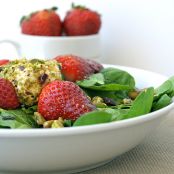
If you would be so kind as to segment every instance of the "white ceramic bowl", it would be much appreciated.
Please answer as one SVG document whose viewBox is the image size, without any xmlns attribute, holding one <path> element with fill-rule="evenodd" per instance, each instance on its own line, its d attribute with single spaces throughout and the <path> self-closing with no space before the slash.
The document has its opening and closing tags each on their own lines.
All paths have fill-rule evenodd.
<svg viewBox="0 0 174 174">
<path fill-rule="evenodd" d="M 3 43 L 9 43 L 13 45 L 16 49 L 19 56 L 20 57 L 26 57 L 29 59 L 35 58 L 46 59 L 51 59 L 59 55 L 69 54 L 73 54 L 81 57 L 100 61 L 101 57 L 101 47 L 100 34 L 91 35 L 85 36 L 36 36 L 23 34 L 19 34 L 16 36 L 11 37 L 13 38 L 0 40 L 0 44 Z"/>
<path fill-rule="evenodd" d="M 160 110 L 138 117 L 120 121 L 110 123 L 79 127 L 56 129 L 37 129 L 15 130 L 0 129 L 0 145 L 1 149 L 0 156 L 0 171 L 15 171 L 19 172 L 30 171 L 57 171 L 61 173 L 70 173 L 84 170 L 98 166 L 107 162 L 133 148 L 141 142 L 154 128 L 158 126 L 162 119 L 171 111 L 174 106 L 174 102 L 168 106 Z M 138 87 L 145 87 L 152 86 L 156 87 L 166 80 L 164 76 L 154 73 L 138 69 L 118 66 L 115 66 L 119 68 L 127 71 L 135 77 Z"/>
</svg>

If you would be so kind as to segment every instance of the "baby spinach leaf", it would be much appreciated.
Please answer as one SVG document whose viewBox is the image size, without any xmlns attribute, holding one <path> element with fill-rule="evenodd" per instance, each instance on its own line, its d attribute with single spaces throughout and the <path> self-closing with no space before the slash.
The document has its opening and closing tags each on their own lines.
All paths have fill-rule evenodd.
<svg viewBox="0 0 174 174">
<path fill-rule="evenodd" d="M 131 118 L 142 115 L 149 113 L 151 110 L 153 101 L 154 89 L 155 88 L 151 87 L 149 88 L 148 88 L 141 92 L 133 102 L 131 107 L 130 108 L 130 109 L 127 114 L 123 114 L 118 117 L 117 116 L 117 120 L 128 119 L 126 118 Z"/>
<path fill-rule="evenodd" d="M 73 121 L 71 120 L 66 120 L 65 118 L 63 125 L 64 123 L 64 127 L 72 127 L 73 123 Z"/>
<path fill-rule="evenodd" d="M 19 128 L 15 126 L 16 122 L 16 121 L 11 120 L 7 120 L 5 121 L 1 119 L 3 118 L 0 118 L 0 128 Z"/>
<path fill-rule="evenodd" d="M 124 90 L 128 90 L 133 89 L 131 87 L 127 85 L 113 84 L 103 84 L 105 85 L 95 86 L 83 86 L 79 85 L 82 87 L 83 87 L 94 90 L 101 91 L 115 91 Z"/>
<path fill-rule="evenodd" d="M 89 89 L 82 88 L 85 93 L 90 97 L 92 98 L 93 97 L 98 96 L 102 98 L 106 97 L 111 98 L 118 104 L 120 104 L 124 98 L 128 98 L 128 91 L 101 91 Z"/>
<path fill-rule="evenodd" d="M 172 98 L 170 97 L 166 94 L 165 94 L 161 96 L 157 102 L 153 103 L 152 111 L 155 111 L 160 109 L 168 105 L 172 102 Z"/>
<path fill-rule="evenodd" d="M 127 85 L 131 87 L 129 88 L 134 88 L 135 86 L 135 81 L 132 75 L 131 76 L 128 72 L 115 68 L 105 68 L 100 72 L 104 75 L 105 83 L 106 84 L 114 84 Z"/>
<path fill-rule="evenodd" d="M 174 76 L 173 76 L 168 79 L 172 84 L 172 88 L 170 93 L 170 97 L 173 97 L 174 95 Z"/>
<path fill-rule="evenodd" d="M 104 108 L 98 108 L 98 110 L 96 111 L 90 112 L 85 114 L 80 117 L 74 122 L 73 126 L 80 126 L 89 125 L 105 123 L 111 122 L 117 120 L 117 117 L 121 116 L 119 115 L 124 115 L 128 113 L 128 110 L 126 109 L 120 109 Z"/>
<path fill-rule="evenodd" d="M 20 109 L 12 110 L 8 110 L 0 109 L 0 126 L 4 127 L 15 128 L 34 128 L 38 127 L 38 126 L 34 119 L 33 120 L 33 115 L 29 114 L 28 114 L 22 110 Z"/>
<path fill-rule="evenodd" d="M 162 84 L 157 88 L 155 90 L 155 95 L 154 100 L 158 100 L 163 94 L 167 94 L 169 97 L 173 97 L 174 95 L 174 76 L 171 77 Z"/>
<path fill-rule="evenodd" d="M 91 76 L 87 79 L 80 81 L 75 82 L 80 86 L 84 87 L 88 87 L 96 85 L 103 85 L 104 83 L 104 78 L 103 74 L 99 73 L 91 75 Z"/>
<path fill-rule="evenodd" d="M 85 93 L 90 97 L 92 98 L 93 97 L 98 96 L 102 98 L 105 97 L 111 98 L 115 100 L 116 100 L 115 93 L 116 92 L 110 91 L 96 91 L 89 89 L 82 88 Z"/>
<path fill-rule="evenodd" d="M 90 125 L 104 123 L 111 122 L 113 117 L 112 114 L 102 111 L 92 111 L 94 112 L 90 112 L 85 114 L 81 116 L 74 122 L 73 126 L 79 126 Z"/>
<path fill-rule="evenodd" d="M 173 86 L 171 81 L 169 80 L 166 81 L 161 85 L 157 88 L 155 90 L 155 95 L 154 100 L 157 100 L 160 96 L 164 94 L 168 94 L 172 92 L 172 90 Z"/>
<path fill-rule="evenodd" d="M 99 111 L 104 111 L 108 113 L 112 114 L 112 121 L 115 121 L 117 118 L 118 117 L 121 115 L 123 115 L 128 113 L 128 109 L 119 109 L 105 108 L 98 108 Z"/>
<path fill-rule="evenodd" d="M 23 111 L 27 114 L 35 114 L 33 113 L 37 111 L 37 105 L 33 105 L 33 106 L 27 108 L 25 107 L 20 108 L 23 110 L 21 111 Z"/>
<path fill-rule="evenodd" d="M 133 77 L 128 73 L 122 70 L 121 70 L 114 68 L 106 68 L 102 70 L 101 73 L 95 74 L 91 76 L 87 79 L 80 81 L 77 82 L 77 83 L 80 87 L 97 91 L 111 91 L 128 90 L 133 89 L 135 86 L 135 81 Z"/>
<path fill-rule="evenodd" d="M 85 89 L 89 89 L 97 91 L 115 91 L 124 90 L 128 90 L 132 89 L 131 87 L 127 85 L 115 84 L 101 84 L 102 81 L 101 80 L 99 85 L 99 83 L 95 83 L 95 81 L 90 80 L 86 79 L 82 81 L 78 81 L 77 84 L 78 85 L 83 88 Z"/>
</svg>

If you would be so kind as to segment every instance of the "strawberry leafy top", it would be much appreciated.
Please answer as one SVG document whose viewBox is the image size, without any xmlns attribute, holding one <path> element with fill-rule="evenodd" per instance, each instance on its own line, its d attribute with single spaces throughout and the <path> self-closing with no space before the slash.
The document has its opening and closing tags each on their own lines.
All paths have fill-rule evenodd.
<svg viewBox="0 0 174 174">
<path fill-rule="evenodd" d="M 81 5 L 75 5 L 75 3 L 72 3 L 71 5 L 72 9 L 79 9 L 84 10 L 89 9 L 85 6 Z"/>
<path fill-rule="evenodd" d="M 35 11 L 33 12 L 28 15 L 22 16 L 20 20 L 20 25 L 21 25 L 23 21 L 28 20 L 35 14 L 41 11 Z M 47 9 L 43 9 L 43 11 L 47 10 L 45 11 L 51 11 L 49 12 L 58 10 L 58 7 L 54 6 L 51 8 Z"/>
</svg>

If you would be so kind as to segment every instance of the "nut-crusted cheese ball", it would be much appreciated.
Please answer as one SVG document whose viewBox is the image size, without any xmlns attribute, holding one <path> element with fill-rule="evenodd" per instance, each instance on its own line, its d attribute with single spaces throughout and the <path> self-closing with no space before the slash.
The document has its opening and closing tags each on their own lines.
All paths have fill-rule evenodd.
<svg viewBox="0 0 174 174">
<path fill-rule="evenodd" d="M 0 77 L 6 78 L 7 79 L 12 82 L 15 88 L 21 104 L 23 104 L 27 106 L 32 106 L 32 105 L 37 103 L 38 97 L 40 93 L 43 86 L 52 81 L 57 80 L 61 80 L 62 78 L 60 70 L 60 65 L 54 60 L 50 60 L 46 61 L 34 59 L 30 60 L 22 59 L 20 60 L 15 60 L 13 61 L 9 64 L 3 67 L 0 71 Z"/>
</svg>

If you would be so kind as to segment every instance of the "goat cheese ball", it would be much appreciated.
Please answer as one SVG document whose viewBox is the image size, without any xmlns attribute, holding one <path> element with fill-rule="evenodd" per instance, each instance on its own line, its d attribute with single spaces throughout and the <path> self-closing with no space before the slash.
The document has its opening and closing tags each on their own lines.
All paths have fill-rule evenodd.
<svg viewBox="0 0 174 174">
<path fill-rule="evenodd" d="M 11 81 L 15 88 L 19 99 L 20 103 L 27 106 L 31 106 L 37 103 L 38 99 L 38 97 L 43 87 L 50 82 L 56 80 L 62 80 L 62 77 L 60 69 L 60 65 L 57 61 L 53 60 L 42 60 L 34 59 L 30 60 L 24 59 L 20 59 L 12 61 L 10 63 L 0 68 L 0 77 L 2 77 Z"/>
</svg>

